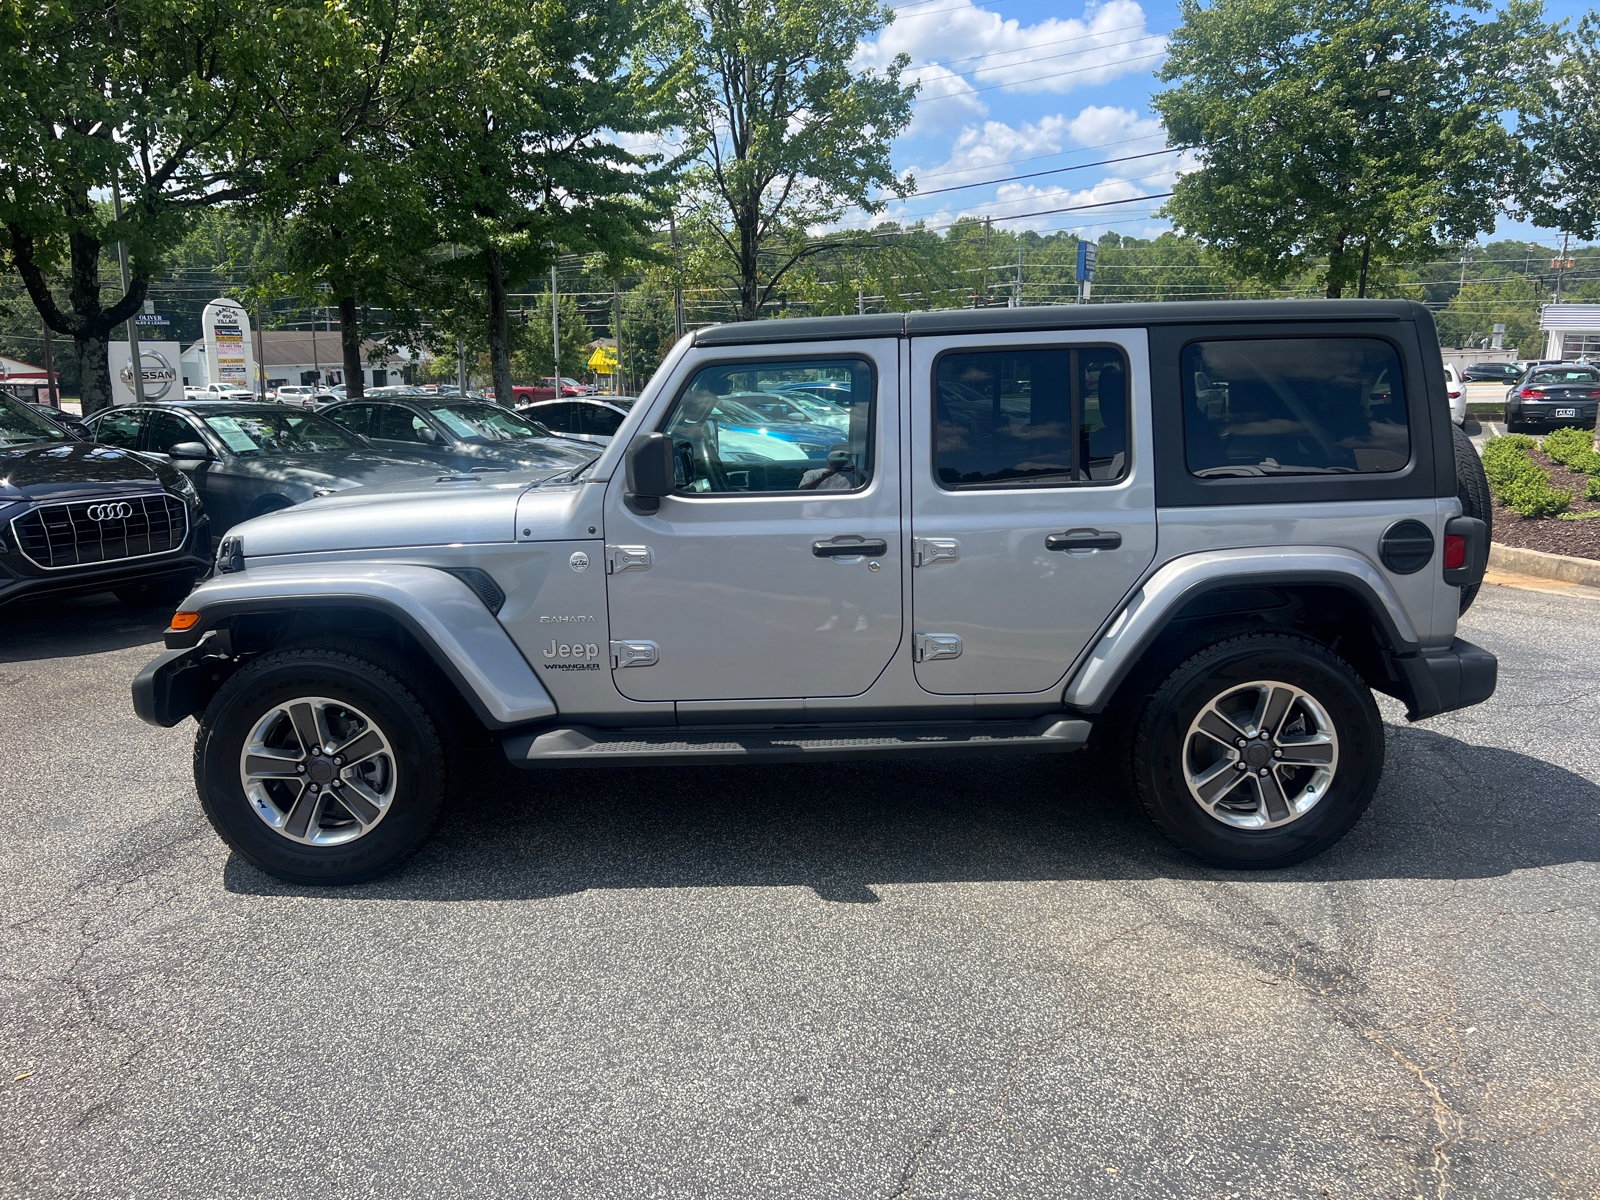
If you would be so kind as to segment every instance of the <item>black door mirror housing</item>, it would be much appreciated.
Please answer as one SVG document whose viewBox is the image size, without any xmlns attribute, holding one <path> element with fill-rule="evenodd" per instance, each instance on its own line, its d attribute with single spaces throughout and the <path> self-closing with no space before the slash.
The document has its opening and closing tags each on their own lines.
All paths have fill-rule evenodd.
<svg viewBox="0 0 1600 1200">
<path fill-rule="evenodd" d="M 630 443 L 626 456 L 626 487 L 623 500 L 632 511 L 642 515 L 658 512 L 662 498 L 674 493 L 675 485 L 673 444 L 670 435 L 657 432 L 637 434 Z"/>
<path fill-rule="evenodd" d="M 204 443 L 197 441 L 187 441 L 174 444 L 168 448 L 167 453 L 170 458 L 174 459 L 204 461 L 214 460 L 215 456 L 209 448 Z"/>
</svg>

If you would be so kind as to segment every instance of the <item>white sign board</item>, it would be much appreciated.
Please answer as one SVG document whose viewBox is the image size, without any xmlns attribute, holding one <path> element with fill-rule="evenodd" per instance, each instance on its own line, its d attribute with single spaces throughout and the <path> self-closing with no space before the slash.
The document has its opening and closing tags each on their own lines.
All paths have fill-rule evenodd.
<svg viewBox="0 0 1600 1200">
<path fill-rule="evenodd" d="M 256 375 L 249 318 L 243 306 L 232 300 L 218 299 L 207 303 L 202 315 L 202 335 L 206 349 L 207 382 L 254 391 Z"/>
<path fill-rule="evenodd" d="M 140 346 L 145 400 L 179 400 L 184 397 L 180 371 L 180 346 L 178 342 L 140 340 Z M 112 381 L 112 402 L 119 405 L 135 403 L 137 398 L 134 387 L 133 367 L 128 342 L 108 343 L 108 364 Z"/>
</svg>

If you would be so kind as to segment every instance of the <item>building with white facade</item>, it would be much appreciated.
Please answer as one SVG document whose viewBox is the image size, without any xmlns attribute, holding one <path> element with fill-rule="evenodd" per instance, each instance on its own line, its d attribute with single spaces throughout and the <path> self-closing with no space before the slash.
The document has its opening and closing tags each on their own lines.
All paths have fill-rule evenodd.
<svg viewBox="0 0 1600 1200">
<path fill-rule="evenodd" d="M 1545 336 L 1544 358 L 1552 360 L 1573 361 L 1581 357 L 1600 363 L 1600 304 L 1551 304 L 1543 306 L 1540 327 Z"/>
<path fill-rule="evenodd" d="M 259 356 L 268 390 L 287 384 L 321 385 L 330 386 L 345 382 L 340 338 L 337 330 L 267 330 L 254 336 L 259 339 Z M 419 359 L 381 351 L 377 341 L 369 339 L 362 343 L 361 354 L 365 387 L 374 387 L 403 382 L 403 371 Z M 183 351 L 180 359 L 184 386 L 200 387 L 208 384 L 204 341 L 195 343 Z"/>
</svg>

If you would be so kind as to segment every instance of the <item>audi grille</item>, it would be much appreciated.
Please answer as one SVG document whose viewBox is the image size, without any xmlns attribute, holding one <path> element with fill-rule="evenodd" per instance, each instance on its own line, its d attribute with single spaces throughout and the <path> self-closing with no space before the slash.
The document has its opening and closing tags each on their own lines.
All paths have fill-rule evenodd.
<svg viewBox="0 0 1600 1200">
<path fill-rule="evenodd" d="M 30 562 L 47 571 L 147 557 L 178 550 L 188 533 L 188 513 L 184 501 L 164 493 L 139 495 L 44 505 L 11 520 L 11 528 L 19 549 Z"/>
</svg>

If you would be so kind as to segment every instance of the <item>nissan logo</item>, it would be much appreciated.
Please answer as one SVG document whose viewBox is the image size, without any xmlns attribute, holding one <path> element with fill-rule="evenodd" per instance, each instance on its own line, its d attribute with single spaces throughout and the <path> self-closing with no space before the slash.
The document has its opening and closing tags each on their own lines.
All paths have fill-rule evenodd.
<svg viewBox="0 0 1600 1200">
<path fill-rule="evenodd" d="M 131 518 L 133 511 L 133 506 L 126 502 L 92 504 L 86 509 L 86 514 L 89 519 L 98 522 Z"/>
<path fill-rule="evenodd" d="M 141 350 L 141 372 L 145 400 L 155 400 L 163 398 L 178 381 L 178 372 L 163 353 L 153 350 Z M 130 356 L 120 373 L 121 380 L 131 393 L 135 391 L 133 364 Z"/>
</svg>

